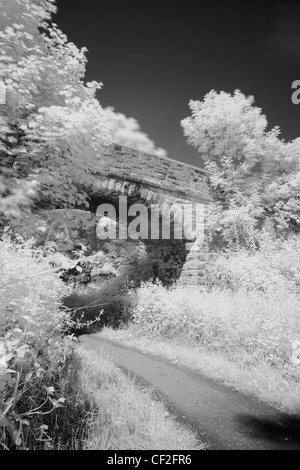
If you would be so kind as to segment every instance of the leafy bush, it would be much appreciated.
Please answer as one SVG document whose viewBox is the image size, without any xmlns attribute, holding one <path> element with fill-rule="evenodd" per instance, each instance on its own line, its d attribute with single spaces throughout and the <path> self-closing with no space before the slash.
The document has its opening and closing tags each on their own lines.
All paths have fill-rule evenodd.
<svg viewBox="0 0 300 470">
<path fill-rule="evenodd" d="M 71 340 L 61 334 L 68 325 L 68 317 L 61 308 L 61 300 L 68 290 L 56 271 L 42 255 L 41 250 L 33 248 L 30 242 L 25 242 L 19 238 L 18 243 L 13 244 L 7 237 L 0 241 L 0 269 L 1 273 L 0 292 L 0 446 L 6 449 L 36 449 L 76 447 L 74 440 L 70 439 L 71 426 L 65 436 L 67 419 L 73 413 L 73 426 L 75 413 L 74 406 L 65 393 L 69 379 L 67 378 L 72 368 L 72 353 Z"/>
<path fill-rule="evenodd" d="M 247 291 L 258 290 L 268 291 L 280 289 L 290 292 L 300 292 L 300 237 L 294 236 L 284 239 L 273 239 L 266 233 L 262 232 L 260 236 L 260 250 L 252 251 L 245 249 L 241 249 L 237 251 L 229 250 L 212 258 L 206 269 L 207 282 L 209 286 L 216 286 L 220 288 L 228 288 L 235 291 L 242 289 L 246 289 Z"/>
</svg>

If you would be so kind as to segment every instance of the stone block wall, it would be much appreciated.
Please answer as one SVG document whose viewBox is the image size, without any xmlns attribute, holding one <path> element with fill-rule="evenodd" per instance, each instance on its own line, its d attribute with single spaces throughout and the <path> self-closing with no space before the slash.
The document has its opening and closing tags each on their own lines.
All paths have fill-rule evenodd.
<svg viewBox="0 0 300 470">
<path fill-rule="evenodd" d="M 215 200 L 209 185 L 208 173 L 202 169 L 167 158 L 155 156 L 117 145 L 107 147 L 104 155 L 99 162 L 94 174 L 94 184 L 90 191 L 102 204 L 104 200 L 117 206 L 119 196 L 127 196 L 130 203 L 143 203 L 149 207 L 155 203 L 163 215 L 167 215 L 173 204 L 183 205 L 188 204 L 203 204 L 207 218 L 209 213 L 209 205 Z M 199 252 L 191 252 L 186 247 L 185 241 L 195 241 L 195 235 L 192 230 L 188 229 L 190 236 L 183 240 L 161 240 L 145 242 L 149 253 L 149 267 L 152 271 L 153 277 L 157 277 L 168 284 L 172 279 L 184 284 L 203 284 L 206 253 L 205 247 Z M 192 214 L 188 221 L 185 217 L 185 225 L 192 228 L 194 218 Z M 176 213 L 173 218 L 176 222 Z"/>
<path fill-rule="evenodd" d="M 212 196 L 211 191 L 208 185 L 208 174 L 205 170 L 174 160 L 164 157 L 149 154 L 118 145 L 113 145 L 107 148 L 104 154 L 99 161 L 99 165 L 95 170 L 95 174 L 99 174 L 102 176 L 119 178 L 124 181 L 136 182 L 154 188 L 159 188 L 165 191 L 170 191 L 175 199 L 177 197 L 196 202 L 208 203 L 212 201 Z"/>
<path fill-rule="evenodd" d="M 181 274 L 178 283 L 185 285 L 200 285 L 204 284 L 205 280 L 205 266 L 206 266 L 210 256 L 206 247 L 204 246 L 199 252 L 191 251 L 187 253 L 186 259 L 184 264 L 182 268 Z"/>
<path fill-rule="evenodd" d="M 158 279 L 167 284 L 171 284 L 179 279 L 185 262 L 186 256 L 185 243 L 180 240 L 158 240 L 148 242 L 146 246 L 148 254 L 148 264 L 149 268 L 148 271 L 154 279 Z"/>
</svg>

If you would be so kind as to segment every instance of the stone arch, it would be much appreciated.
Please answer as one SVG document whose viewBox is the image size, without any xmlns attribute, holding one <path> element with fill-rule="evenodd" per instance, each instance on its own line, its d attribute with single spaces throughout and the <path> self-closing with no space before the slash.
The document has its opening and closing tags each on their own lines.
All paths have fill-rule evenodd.
<svg viewBox="0 0 300 470">
<path fill-rule="evenodd" d="M 108 178 L 104 176 L 102 177 L 98 177 L 96 186 L 91 193 L 92 198 L 98 199 L 98 203 L 92 203 L 92 211 L 96 212 L 96 208 L 101 200 L 114 202 L 119 196 L 126 196 L 131 204 L 137 203 L 142 203 L 148 207 L 152 205 L 157 205 L 162 215 L 168 217 L 171 209 L 175 206 L 178 206 L 178 211 L 175 211 L 174 216 L 174 223 L 181 223 L 182 207 L 189 204 L 200 204 L 193 199 L 185 199 L 179 198 L 166 191 L 152 188 L 142 183 L 138 183 L 131 181 L 125 181 L 119 178 Z M 184 221 L 185 225 L 185 233 L 188 233 L 187 239 L 190 241 L 196 241 L 199 236 L 199 233 L 193 229 L 194 217 L 192 213 L 188 219 Z"/>
<path fill-rule="evenodd" d="M 169 191 L 146 184 L 128 180 L 103 176 L 99 176 L 91 194 L 92 202 L 92 206 L 95 212 L 97 204 L 110 203 L 117 206 L 120 197 L 127 197 L 128 205 L 133 204 L 142 204 L 149 209 L 155 206 L 159 212 L 163 224 L 165 220 L 169 221 L 170 211 L 174 213 L 171 222 L 171 231 L 173 229 L 170 239 L 164 239 L 160 236 L 157 240 L 153 240 L 149 235 L 148 240 L 142 239 L 147 249 L 149 259 L 147 268 L 150 277 L 157 277 L 167 284 L 176 281 L 180 281 L 190 283 L 192 276 L 202 277 L 203 273 L 198 264 L 203 264 L 203 253 L 195 253 L 198 249 L 194 242 L 199 238 L 199 233 L 193 229 L 193 213 L 188 218 L 183 220 L 183 206 L 195 204 L 196 200 L 181 197 Z M 176 224 L 182 225 L 183 221 L 185 225 L 181 227 L 184 233 L 181 239 L 175 239 L 174 234 Z M 151 231 L 151 222 L 149 225 L 149 231 Z M 173 211 L 175 206 L 178 210 Z M 160 235 L 162 234 L 160 226 Z M 190 248 L 196 248 L 194 251 Z"/>
</svg>

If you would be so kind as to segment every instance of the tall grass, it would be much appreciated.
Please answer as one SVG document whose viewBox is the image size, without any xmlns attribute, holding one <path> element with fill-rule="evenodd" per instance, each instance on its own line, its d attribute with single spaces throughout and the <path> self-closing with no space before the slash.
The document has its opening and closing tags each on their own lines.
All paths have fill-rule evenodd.
<svg viewBox="0 0 300 470">
<path fill-rule="evenodd" d="M 298 370 L 291 360 L 292 354 L 292 344 L 300 335 L 299 313 L 300 309 L 300 300 L 295 294 L 281 290 L 264 292 L 258 291 L 247 292 L 240 290 L 236 292 L 223 289 L 206 290 L 179 286 L 167 289 L 160 284 L 149 283 L 144 285 L 135 293 L 137 304 L 133 311 L 133 320 L 141 332 L 166 339 L 182 338 L 189 342 L 201 344 L 210 350 L 221 351 L 230 358 L 246 363 L 252 363 L 262 360 L 278 368 L 291 376 L 298 376 Z"/>
<path fill-rule="evenodd" d="M 89 402 L 94 404 L 94 411 L 89 420 L 89 433 L 85 442 L 85 449 L 94 450 L 194 450 L 199 450 L 204 447 L 197 439 L 194 432 L 176 422 L 169 414 L 163 403 L 156 401 L 149 390 L 143 389 L 122 373 L 101 351 L 95 352 L 89 352 L 80 347 L 78 353 L 81 361 L 79 386 Z"/>
<path fill-rule="evenodd" d="M 117 332 L 106 330 L 101 334 L 106 338 L 119 341 L 165 357 L 193 369 L 232 385 L 242 391 L 255 394 L 261 398 L 291 412 L 300 412 L 300 368 L 293 347 L 300 338 L 300 274 L 299 261 L 300 237 L 294 237 L 284 240 L 279 239 L 271 241 L 267 234 L 262 233 L 259 249 L 250 251 L 243 249 L 216 254 L 206 267 L 206 286 L 198 287 L 177 285 L 167 288 L 158 282 L 143 283 L 140 288 L 131 292 L 131 323 L 125 330 Z"/>
<path fill-rule="evenodd" d="M 242 289 L 248 291 L 267 291 L 280 289 L 282 291 L 293 292 L 300 295 L 300 236 L 291 236 L 288 238 L 279 238 L 275 239 L 270 237 L 267 232 L 261 231 L 259 238 L 259 249 L 251 250 L 244 248 L 237 250 L 230 250 L 224 253 L 217 253 L 206 266 L 206 279 L 208 287 L 212 286 L 235 291 Z"/>
<path fill-rule="evenodd" d="M 72 365 L 72 347 L 70 338 L 64 337 L 62 333 L 68 324 L 68 317 L 61 308 L 61 300 L 68 290 L 56 271 L 42 255 L 41 250 L 33 248 L 31 242 L 25 242 L 20 238 L 13 244 L 7 237 L 0 241 L 0 270 L 1 274 L 0 285 L 0 446 L 4 449 L 22 449 L 75 448 L 80 447 L 81 437 L 75 437 L 70 425 L 66 433 L 67 416 L 73 415 L 72 421 L 82 422 L 82 413 L 80 412 L 80 420 L 75 420 L 76 411 L 73 407 L 73 397 L 66 396 L 66 386 Z"/>
</svg>

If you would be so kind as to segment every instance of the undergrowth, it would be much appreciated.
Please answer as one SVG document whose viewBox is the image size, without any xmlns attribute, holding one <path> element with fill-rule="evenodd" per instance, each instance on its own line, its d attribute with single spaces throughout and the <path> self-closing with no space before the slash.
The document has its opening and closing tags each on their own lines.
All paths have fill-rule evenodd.
<svg viewBox="0 0 300 470">
<path fill-rule="evenodd" d="M 7 237 L 0 241 L 0 269 L 1 275 L 0 290 L 0 446 L 4 449 L 69 449 L 80 448 L 83 438 L 77 428 L 77 423 L 82 423 L 85 410 L 74 406 L 74 393 L 70 393 L 67 385 L 70 381 L 69 377 L 73 366 L 72 360 L 73 351 L 71 338 L 65 334 L 69 327 L 69 319 L 66 311 L 61 308 L 61 299 L 67 294 L 68 290 L 56 271 L 43 256 L 41 250 L 34 248 L 30 242 L 25 242 L 19 237 L 13 244 Z"/>
</svg>

